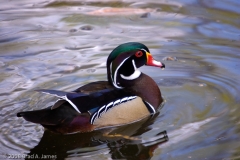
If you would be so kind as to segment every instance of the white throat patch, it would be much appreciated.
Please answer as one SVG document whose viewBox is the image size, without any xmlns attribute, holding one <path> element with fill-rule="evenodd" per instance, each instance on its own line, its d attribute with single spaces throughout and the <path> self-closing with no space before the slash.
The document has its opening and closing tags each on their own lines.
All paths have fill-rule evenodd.
<svg viewBox="0 0 240 160">
<path fill-rule="evenodd" d="M 141 75 L 141 71 L 137 69 L 136 65 L 134 60 L 132 60 L 132 63 L 134 67 L 134 71 L 135 69 L 134 73 L 129 76 L 125 76 L 122 74 L 120 74 L 121 77 L 126 80 L 132 80 L 137 78 Z"/>
</svg>

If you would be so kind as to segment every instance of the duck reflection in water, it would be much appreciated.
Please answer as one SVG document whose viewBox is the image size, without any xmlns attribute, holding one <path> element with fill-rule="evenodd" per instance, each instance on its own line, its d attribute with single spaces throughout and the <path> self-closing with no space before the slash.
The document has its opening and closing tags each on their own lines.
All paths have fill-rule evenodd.
<svg viewBox="0 0 240 160">
<path fill-rule="evenodd" d="M 149 117 L 137 122 L 123 126 L 113 128 L 105 129 L 87 133 L 61 134 L 46 129 L 38 145 L 31 149 L 26 159 L 31 159 L 31 156 L 38 156 L 38 158 L 45 158 L 42 156 L 55 156 L 51 158 L 62 159 L 69 157 L 82 157 L 90 155 L 92 156 L 101 154 L 107 150 L 107 154 L 110 154 L 112 159 L 150 159 L 153 155 L 154 150 L 162 143 L 167 142 L 168 140 L 167 132 L 165 131 L 160 132 L 152 137 L 145 141 L 141 138 L 141 134 L 151 131 L 151 124 L 155 121 L 153 120 L 159 115 L 157 114 L 152 117 Z"/>
</svg>

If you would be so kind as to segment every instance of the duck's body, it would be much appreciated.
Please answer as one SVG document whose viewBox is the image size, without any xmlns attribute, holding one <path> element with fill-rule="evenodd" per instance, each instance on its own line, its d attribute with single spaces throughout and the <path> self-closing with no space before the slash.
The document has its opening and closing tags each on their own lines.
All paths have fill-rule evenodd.
<svg viewBox="0 0 240 160">
<path fill-rule="evenodd" d="M 152 114 L 154 114 L 162 102 L 161 93 L 156 83 L 148 76 L 140 72 L 137 68 L 145 64 L 164 68 L 165 66 L 160 62 L 155 61 L 150 54 L 147 47 L 142 44 L 134 42 L 123 44 L 112 51 L 108 58 L 107 65 L 108 77 L 108 81 L 100 81 L 87 84 L 79 88 L 72 92 L 66 92 L 50 90 L 38 90 L 40 91 L 54 95 L 60 98 L 54 105 L 42 110 L 21 112 L 16 115 L 34 123 L 38 123 L 51 130 L 63 133 L 80 132 L 87 132 L 102 128 L 127 124 L 140 120 Z"/>
</svg>

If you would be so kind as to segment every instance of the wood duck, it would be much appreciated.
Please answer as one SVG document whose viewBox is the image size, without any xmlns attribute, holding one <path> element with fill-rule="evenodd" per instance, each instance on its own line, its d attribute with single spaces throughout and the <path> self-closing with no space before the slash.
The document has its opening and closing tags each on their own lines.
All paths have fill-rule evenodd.
<svg viewBox="0 0 240 160">
<path fill-rule="evenodd" d="M 107 62 L 107 75 L 108 81 L 98 81 L 87 84 L 71 92 L 41 89 L 37 91 L 60 97 L 54 105 L 41 110 L 20 112 L 16 114 L 18 117 L 22 117 L 26 120 L 31 122 L 40 124 L 47 129 L 62 133 L 83 132 L 88 132 L 108 127 L 118 126 L 133 123 L 156 113 L 160 105 L 163 101 L 160 90 L 152 78 L 141 72 L 138 68 L 144 65 L 153 66 L 162 68 L 166 68 L 164 64 L 158 61 L 154 60 L 147 47 L 143 44 L 136 42 L 128 42 L 120 45 L 113 50 L 108 57 Z"/>
</svg>

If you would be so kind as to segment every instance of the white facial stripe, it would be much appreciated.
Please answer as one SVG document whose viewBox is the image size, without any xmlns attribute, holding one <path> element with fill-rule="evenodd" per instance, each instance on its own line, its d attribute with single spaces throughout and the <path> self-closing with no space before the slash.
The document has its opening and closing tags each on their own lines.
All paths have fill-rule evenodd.
<svg viewBox="0 0 240 160">
<path fill-rule="evenodd" d="M 114 79 L 113 80 L 112 73 L 112 63 L 111 61 L 110 68 L 110 76 L 114 86 L 117 88 L 121 89 L 123 87 L 118 86 Z"/>
<path fill-rule="evenodd" d="M 141 50 L 142 50 L 147 53 L 149 51 L 146 51 L 146 50 L 142 48 Z"/>
<path fill-rule="evenodd" d="M 132 60 L 132 63 L 134 67 L 134 70 L 137 70 L 137 68 L 134 60 Z"/>
<path fill-rule="evenodd" d="M 134 71 L 135 69 L 134 73 L 129 76 L 125 76 L 121 74 L 120 75 L 123 79 L 128 80 L 132 80 L 137 78 L 141 75 L 141 71 L 137 69 L 136 64 L 135 66 L 135 62 L 136 61 L 132 60 L 132 63 L 134 67 Z"/>
<path fill-rule="evenodd" d="M 118 70 L 122 65 L 129 57 L 125 58 L 117 68 L 114 74 L 113 83 L 115 87 L 120 89 L 124 87 L 122 87 L 118 86 L 116 80 Z M 111 75 L 112 77 L 112 74 Z"/>
<path fill-rule="evenodd" d="M 111 61 L 110 68 L 110 76 L 114 86 L 117 88 L 122 88 L 116 84 L 115 83 L 115 82 L 112 75 L 112 63 Z"/>
<path fill-rule="evenodd" d="M 123 87 L 121 87 L 116 84 L 115 83 L 115 82 L 112 76 L 112 62 L 110 65 L 110 76 L 114 86 L 117 88 L 121 89 Z"/>
</svg>

